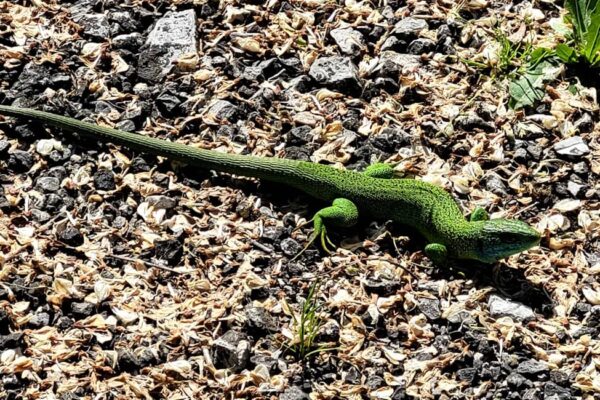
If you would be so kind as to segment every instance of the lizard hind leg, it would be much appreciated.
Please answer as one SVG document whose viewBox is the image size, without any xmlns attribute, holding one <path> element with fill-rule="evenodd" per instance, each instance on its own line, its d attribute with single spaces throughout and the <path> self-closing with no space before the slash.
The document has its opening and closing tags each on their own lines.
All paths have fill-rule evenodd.
<svg viewBox="0 0 600 400">
<path fill-rule="evenodd" d="M 384 163 L 375 163 L 370 165 L 364 170 L 363 174 L 375 178 L 389 179 L 393 178 L 394 170 L 392 165 Z"/>
<path fill-rule="evenodd" d="M 316 213 L 312 220 L 314 226 L 314 230 L 308 243 L 300 253 L 293 258 L 295 259 L 300 255 L 313 243 L 318 239 L 322 248 L 328 253 L 332 253 L 328 246 L 336 247 L 329 238 L 327 234 L 327 225 L 343 227 L 349 227 L 355 225 L 358 220 L 358 209 L 352 201 L 342 198 L 338 198 L 333 201 L 331 206 L 323 208 Z"/>
</svg>

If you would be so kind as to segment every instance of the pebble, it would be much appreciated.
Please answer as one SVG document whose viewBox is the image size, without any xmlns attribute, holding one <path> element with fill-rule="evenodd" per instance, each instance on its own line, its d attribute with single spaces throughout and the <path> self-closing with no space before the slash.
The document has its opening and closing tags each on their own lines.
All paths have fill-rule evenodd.
<svg viewBox="0 0 600 400">
<path fill-rule="evenodd" d="M 172 209 L 177 206 L 177 202 L 174 198 L 162 195 L 151 195 L 146 198 L 146 202 L 151 206 L 157 209 Z"/>
<path fill-rule="evenodd" d="M 177 12 L 168 12 L 160 19 L 156 23 L 149 35 L 138 59 L 138 74 L 142 79 L 155 82 L 161 81 L 171 70 L 174 64 L 173 62 L 183 55 L 197 52 L 196 29 L 196 16 L 193 8 L 188 10 Z"/>
<path fill-rule="evenodd" d="M 303 392 L 301 388 L 296 386 L 292 386 L 288 388 L 279 396 L 279 400 L 309 400 L 309 396 L 304 392 Z"/>
<path fill-rule="evenodd" d="M 134 32 L 132 33 L 119 35 L 114 37 L 112 40 L 112 47 L 118 49 L 120 48 L 133 50 L 136 48 L 141 46 L 144 42 L 143 37 L 140 33 Z"/>
<path fill-rule="evenodd" d="M 431 52 L 435 47 L 435 42 L 429 39 L 424 38 L 420 38 L 411 42 L 407 50 L 408 53 L 416 55 L 419 55 Z"/>
<path fill-rule="evenodd" d="M 421 312 L 430 320 L 435 320 L 441 318 L 441 314 L 442 316 L 440 301 L 437 299 L 423 298 L 418 299 L 418 307 Z"/>
<path fill-rule="evenodd" d="M 505 196 L 508 194 L 506 186 L 500 176 L 495 173 L 489 173 L 485 179 L 485 183 L 486 189 L 495 194 L 499 196 Z"/>
<path fill-rule="evenodd" d="M 517 389 L 521 388 L 527 384 L 527 380 L 522 374 L 512 372 L 507 378 L 507 381 L 508 385 L 512 388 Z"/>
<path fill-rule="evenodd" d="M 4 155 L 8 153 L 8 149 L 10 148 L 10 142 L 7 140 L 2 139 L 1 141 L 0 139 L 0 155 Z"/>
<path fill-rule="evenodd" d="M 87 302 L 75 302 L 71 304 L 71 312 L 74 317 L 82 319 L 90 316 L 95 313 L 95 308 L 94 304 Z"/>
<path fill-rule="evenodd" d="M 342 53 L 346 54 L 351 55 L 358 53 L 364 45 L 364 39 L 363 35 L 359 32 L 351 28 L 336 28 L 331 31 L 330 34 L 340 49 Z"/>
<path fill-rule="evenodd" d="M 182 243 L 178 240 L 172 239 L 167 239 L 165 240 L 158 240 L 154 242 L 155 250 L 155 257 L 159 259 L 168 261 L 169 264 L 174 265 L 179 263 L 183 255 L 183 247 Z"/>
<path fill-rule="evenodd" d="M 84 35 L 89 37 L 92 39 L 100 40 L 102 41 L 107 39 L 110 35 L 110 25 L 107 16 L 103 14 L 99 14 L 85 14 L 78 18 L 73 18 L 77 23 L 83 27 L 83 31 Z"/>
<path fill-rule="evenodd" d="M 588 154 L 590 150 L 587 144 L 580 136 L 574 136 L 569 138 L 562 140 L 554 145 L 553 147 L 557 154 L 565 156 L 574 157 L 579 157 Z"/>
<path fill-rule="evenodd" d="M 48 326 L 50 322 L 50 316 L 48 313 L 44 312 L 40 312 L 33 315 L 34 316 L 30 319 L 28 323 L 32 328 L 36 329 L 41 328 L 45 326 Z"/>
<path fill-rule="evenodd" d="M 518 321 L 527 321 L 535 318 L 535 314 L 531 308 L 521 303 L 515 302 L 501 297 L 497 295 L 491 295 L 488 302 L 490 313 L 493 318 L 508 317 Z"/>
<path fill-rule="evenodd" d="M 140 362 L 138 358 L 131 350 L 127 349 L 119 349 L 117 353 L 118 366 L 120 371 L 125 372 L 132 372 L 138 370 L 141 366 Z"/>
<path fill-rule="evenodd" d="M 302 249 L 302 245 L 295 240 L 291 238 L 286 238 L 282 240 L 280 245 L 281 247 L 282 252 L 288 256 L 294 256 L 298 254 L 299 254 Z"/>
<path fill-rule="evenodd" d="M 392 34 L 393 35 L 403 38 L 408 38 L 416 36 L 423 30 L 427 29 L 428 25 L 426 21 L 422 19 L 418 19 L 410 17 L 402 19 L 395 24 Z"/>
<path fill-rule="evenodd" d="M 278 330 L 278 324 L 268 311 L 263 307 L 257 307 L 252 305 L 248 305 L 244 308 L 244 312 L 246 317 L 246 324 L 250 330 L 256 331 L 260 333 L 270 332 L 274 332 Z"/>
<path fill-rule="evenodd" d="M 213 342 L 213 348 L 215 364 L 218 368 L 229 368 L 235 371 L 242 371 L 246 366 L 249 359 L 251 349 L 251 345 L 245 334 L 234 330 L 230 330 Z"/>
<path fill-rule="evenodd" d="M 60 188 L 60 182 L 59 178 L 46 176 L 47 177 L 41 177 L 37 179 L 37 182 L 36 186 L 44 192 L 46 193 L 55 192 L 59 190 Z"/>
<path fill-rule="evenodd" d="M 209 108 L 207 112 L 208 116 L 212 117 L 216 121 L 233 121 L 238 113 L 238 108 L 234 105 L 228 101 L 224 100 L 218 100 Z"/>
<path fill-rule="evenodd" d="M 93 176 L 94 183 L 96 190 L 114 190 L 116 187 L 114 179 L 114 174 L 110 171 L 106 169 L 99 169 Z"/>
<path fill-rule="evenodd" d="M 516 369 L 517 373 L 525 375 L 535 375 L 541 373 L 548 372 L 548 366 L 543 363 L 533 359 L 532 359 L 521 362 Z"/>
<path fill-rule="evenodd" d="M 331 88 L 340 91 L 352 92 L 360 89 L 362 85 L 361 81 L 358 75 L 358 69 L 348 57 L 333 56 L 331 57 L 319 57 L 311 66 L 309 72 L 309 76 L 314 79 L 317 83 Z"/>
<path fill-rule="evenodd" d="M 0 335 L 0 349 L 15 348 L 17 348 L 20 344 L 22 340 L 23 334 L 21 333 L 9 333 L 11 334 L 4 335 Z"/>
<path fill-rule="evenodd" d="M 8 167 L 12 170 L 16 172 L 25 172 L 29 170 L 33 165 L 33 158 L 31 154 L 25 151 L 19 150 L 15 150 L 9 153 Z"/>
<path fill-rule="evenodd" d="M 546 382 L 544 386 L 544 400 L 567 400 L 572 399 L 570 390 L 566 388 L 560 386 L 553 382 Z"/>
<path fill-rule="evenodd" d="M 31 212 L 32 219 L 36 221 L 36 222 L 43 223 L 47 221 L 51 218 L 50 214 L 44 211 L 36 209 L 32 209 Z"/>
<path fill-rule="evenodd" d="M 82 245 L 84 241 L 83 236 L 77 229 L 69 225 L 58 233 L 58 236 L 61 241 L 69 245 L 73 246 L 77 246 Z"/>
<path fill-rule="evenodd" d="M 493 132 L 496 128 L 494 124 L 486 121 L 475 113 L 470 113 L 466 115 L 462 115 L 458 116 L 455 120 L 455 126 L 460 129 L 467 131 L 478 129 L 482 130 L 486 132 Z"/>
<path fill-rule="evenodd" d="M 412 54 L 403 54 L 392 51 L 382 51 L 380 55 L 377 67 L 378 72 L 384 76 L 388 76 L 400 74 L 405 74 L 412 70 L 417 69 L 421 64 L 420 57 Z"/>
<path fill-rule="evenodd" d="M 586 186 L 584 184 L 580 184 L 570 180 L 567 184 L 567 190 L 572 196 L 576 198 L 580 197 L 585 190 Z"/>
<path fill-rule="evenodd" d="M 582 161 L 573 165 L 573 171 L 578 174 L 581 175 L 586 175 L 589 173 L 589 169 L 586 163 L 587 162 Z"/>
</svg>

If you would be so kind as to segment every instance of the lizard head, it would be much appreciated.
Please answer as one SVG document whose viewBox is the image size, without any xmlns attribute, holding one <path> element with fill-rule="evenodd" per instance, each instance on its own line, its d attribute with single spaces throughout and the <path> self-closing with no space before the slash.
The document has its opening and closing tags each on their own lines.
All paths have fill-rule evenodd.
<svg viewBox="0 0 600 400">
<path fill-rule="evenodd" d="M 472 222 L 471 223 L 475 229 L 475 239 L 472 243 L 471 254 L 472 258 L 487 263 L 492 263 L 509 256 L 526 250 L 539 244 L 541 237 L 539 232 L 524 222 L 518 220 L 498 219 L 489 220 Z"/>
</svg>

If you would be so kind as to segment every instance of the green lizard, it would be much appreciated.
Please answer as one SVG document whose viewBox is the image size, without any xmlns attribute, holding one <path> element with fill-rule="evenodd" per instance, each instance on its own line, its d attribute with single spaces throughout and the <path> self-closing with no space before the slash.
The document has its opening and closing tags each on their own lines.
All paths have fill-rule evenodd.
<svg viewBox="0 0 600 400">
<path fill-rule="evenodd" d="M 429 241 L 424 252 L 436 263 L 443 263 L 449 258 L 478 260 L 485 263 L 491 263 L 539 244 L 541 234 L 521 220 L 491 219 L 481 207 L 473 211 L 469 220 L 465 219 L 459 207 L 450 194 L 441 188 L 421 181 L 410 179 L 392 179 L 394 169 L 388 164 L 378 163 L 370 166 L 363 172 L 340 170 L 326 165 L 287 159 L 228 154 L 198 148 L 100 126 L 55 114 L 29 109 L 0 105 L 0 113 L 10 116 L 27 118 L 71 131 L 75 131 L 138 150 L 203 168 L 249 177 L 253 177 L 291 186 L 323 201 L 331 202 L 331 205 L 320 210 L 313 216 L 314 232 L 309 243 L 318 238 L 324 249 L 328 252 L 327 226 L 349 227 L 356 223 L 360 213 L 375 218 L 394 221 L 414 228 Z"/>
</svg>

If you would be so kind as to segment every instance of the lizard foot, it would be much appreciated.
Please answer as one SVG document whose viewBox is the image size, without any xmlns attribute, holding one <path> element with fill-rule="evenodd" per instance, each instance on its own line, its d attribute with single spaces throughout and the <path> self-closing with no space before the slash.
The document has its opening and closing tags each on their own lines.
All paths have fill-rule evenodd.
<svg viewBox="0 0 600 400">
<path fill-rule="evenodd" d="M 311 221 L 313 222 L 314 230 L 307 244 L 292 260 L 296 259 L 311 245 L 319 238 L 321 246 L 326 253 L 330 254 L 332 251 L 330 247 L 335 248 L 336 247 L 327 235 L 327 229 L 326 224 L 330 223 L 335 226 L 346 227 L 354 226 L 358 219 L 358 210 L 355 204 L 347 199 L 339 198 L 334 200 L 331 206 L 322 209 L 317 212 Z"/>
</svg>

